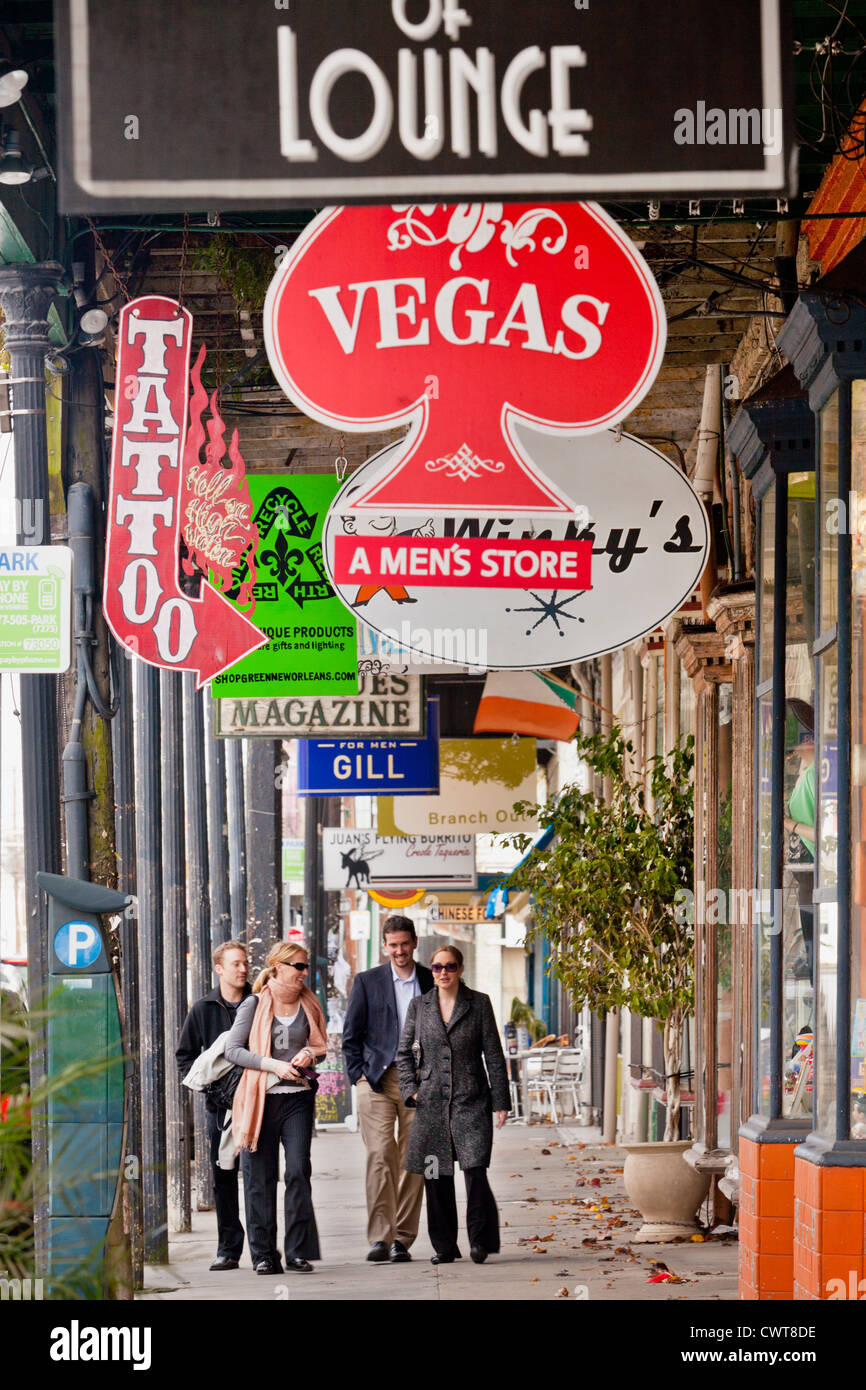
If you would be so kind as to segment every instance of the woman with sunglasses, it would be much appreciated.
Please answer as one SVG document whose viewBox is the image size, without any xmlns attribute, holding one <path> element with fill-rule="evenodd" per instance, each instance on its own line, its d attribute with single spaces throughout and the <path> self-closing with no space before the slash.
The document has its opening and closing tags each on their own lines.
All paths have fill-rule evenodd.
<svg viewBox="0 0 866 1390">
<path fill-rule="evenodd" d="M 253 985 L 253 993 L 239 1006 L 225 1049 L 226 1059 L 244 1068 L 233 1103 L 233 1132 L 237 1148 L 241 1151 L 247 1223 L 247 1236 L 256 1274 L 265 1275 L 283 1273 L 277 1246 L 276 1207 L 280 1142 L 285 1150 L 285 1255 L 287 1271 L 312 1273 L 311 1260 L 321 1259 L 312 1199 L 310 1151 L 314 1117 L 313 1067 L 326 1053 L 325 1019 L 317 999 L 306 983 L 309 961 L 307 950 L 297 943 L 281 942 L 270 948 L 265 967 Z M 277 1085 L 266 1086 L 269 1071 L 279 1078 Z"/>
<path fill-rule="evenodd" d="M 467 1222 L 471 1259 L 478 1264 L 500 1249 L 498 1209 L 486 1176 L 492 1153 L 494 1112 L 497 1129 L 502 1127 L 510 1107 L 510 1092 L 504 1055 L 490 999 L 463 984 L 463 955 L 457 947 L 448 944 L 435 952 L 431 964 L 436 988 L 411 1002 L 396 1059 L 403 1103 L 416 1106 L 405 1163 L 406 1171 L 424 1173 L 428 1230 L 435 1252 L 431 1263 L 444 1264 L 460 1258 L 454 1178 L 455 1159 L 463 1172 L 467 1195 Z"/>
</svg>

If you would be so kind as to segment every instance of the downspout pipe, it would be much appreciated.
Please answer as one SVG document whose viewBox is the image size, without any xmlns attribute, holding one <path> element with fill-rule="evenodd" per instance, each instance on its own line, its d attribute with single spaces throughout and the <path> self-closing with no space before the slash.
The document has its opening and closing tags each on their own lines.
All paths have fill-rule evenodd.
<svg viewBox="0 0 866 1390">
<path fill-rule="evenodd" d="M 68 491 L 68 541 L 73 554 L 73 632 L 76 656 L 76 695 L 69 737 L 62 754 L 63 804 L 67 854 L 67 872 L 70 877 L 89 880 L 89 846 L 86 802 L 92 797 L 87 786 L 87 758 L 81 739 L 81 729 L 88 693 L 86 645 L 90 639 L 88 611 L 94 583 L 93 546 L 93 492 L 88 484 L 76 483 Z"/>
<path fill-rule="evenodd" d="M 723 428 L 722 439 L 722 455 L 731 485 L 732 537 L 732 578 L 735 583 L 743 579 L 740 484 L 739 469 L 729 450 L 727 443 L 731 420 L 731 410 L 729 397 L 723 389 L 721 403 Z M 727 368 L 723 368 L 722 383 L 727 380 Z"/>
<path fill-rule="evenodd" d="M 715 490 L 716 472 L 721 431 L 722 374 L 719 363 L 706 366 L 706 371 L 701 418 L 699 426 L 696 466 L 692 482 L 706 509 L 709 521 L 710 547 L 707 564 L 700 582 L 702 606 L 705 616 L 708 603 L 716 584 L 716 555 L 712 513 Z"/>
</svg>

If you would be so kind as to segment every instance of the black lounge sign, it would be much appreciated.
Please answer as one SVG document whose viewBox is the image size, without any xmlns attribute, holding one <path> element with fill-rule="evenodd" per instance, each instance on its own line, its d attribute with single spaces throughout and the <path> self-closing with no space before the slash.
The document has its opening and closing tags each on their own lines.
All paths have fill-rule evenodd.
<svg viewBox="0 0 866 1390">
<path fill-rule="evenodd" d="M 205 0 L 154 0 L 124 7 L 120 24 L 116 0 L 70 0 L 58 7 L 61 203 L 66 212 L 202 207 L 229 208 L 434 199 L 460 202 L 501 196 L 622 199 L 644 196 L 753 195 L 794 191 L 781 58 L 784 35 L 780 0 L 727 0 L 723 26 L 710 18 L 705 0 L 558 0 L 504 7 L 501 0 Z"/>
</svg>

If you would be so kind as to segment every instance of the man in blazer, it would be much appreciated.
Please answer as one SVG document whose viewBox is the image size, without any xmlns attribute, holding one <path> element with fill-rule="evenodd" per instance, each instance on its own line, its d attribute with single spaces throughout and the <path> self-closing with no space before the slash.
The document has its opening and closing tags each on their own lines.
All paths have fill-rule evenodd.
<svg viewBox="0 0 866 1390">
<path fill-rule="evenodd" d="M 402 1262 L 411 1259 L 409 1249 L 417 1236 L 423 1192 L 423 1175 L 404 1172 L 404 1163 L 414 1111 L 402 1103 L 395 1059 L 411 999 L 433 989 L 432 971 L 414 961 L 417 938 L 413 921 L 406 917 L 393 915 L 383 923 L 383 946 L 388 962 L 356 976 L 350 993 L 342 1040 L 343 1055 L 349 1079 L 356 1088 L 360 1129 L 367 1152 L 366 1181 L 369 1251 L 366 1259 L 375 1262 Z"/>
</svg>

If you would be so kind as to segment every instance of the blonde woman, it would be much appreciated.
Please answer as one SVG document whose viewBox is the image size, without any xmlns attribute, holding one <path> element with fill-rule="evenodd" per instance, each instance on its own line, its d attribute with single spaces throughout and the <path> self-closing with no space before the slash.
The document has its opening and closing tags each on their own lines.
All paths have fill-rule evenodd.
<svg viewBox="0 0 866 1390">
<path fill-rule="evenodd" d="M 233 1107 L 233 1134 L 242 1158 L 248 1241 L 255 1271 L 259 1275 L 283 1273 L 278 1250 L 276 1207 L 280 1142 L 285 1152 L 285 1255 L 287 1271 L 312 1273 L 311 1261 L 320 1259 L 318 1234 L 312 1202 L 310 1150 L 314 1118 L 314 1092 L 309 1071 L 326 1053 L 325 1021 L 319 1002 L 307 985 L 308 951 L 298 943 L 280 942 L 269 950 L 266 966 L 253 984 L 253 994 L 239 1006 L 225 1049 L 225 1058 L 245 1069 L 235 1095 Z M 267 1088 L 267 1073 L 276 1074 L 279 1083 Z"/>
</svg>

